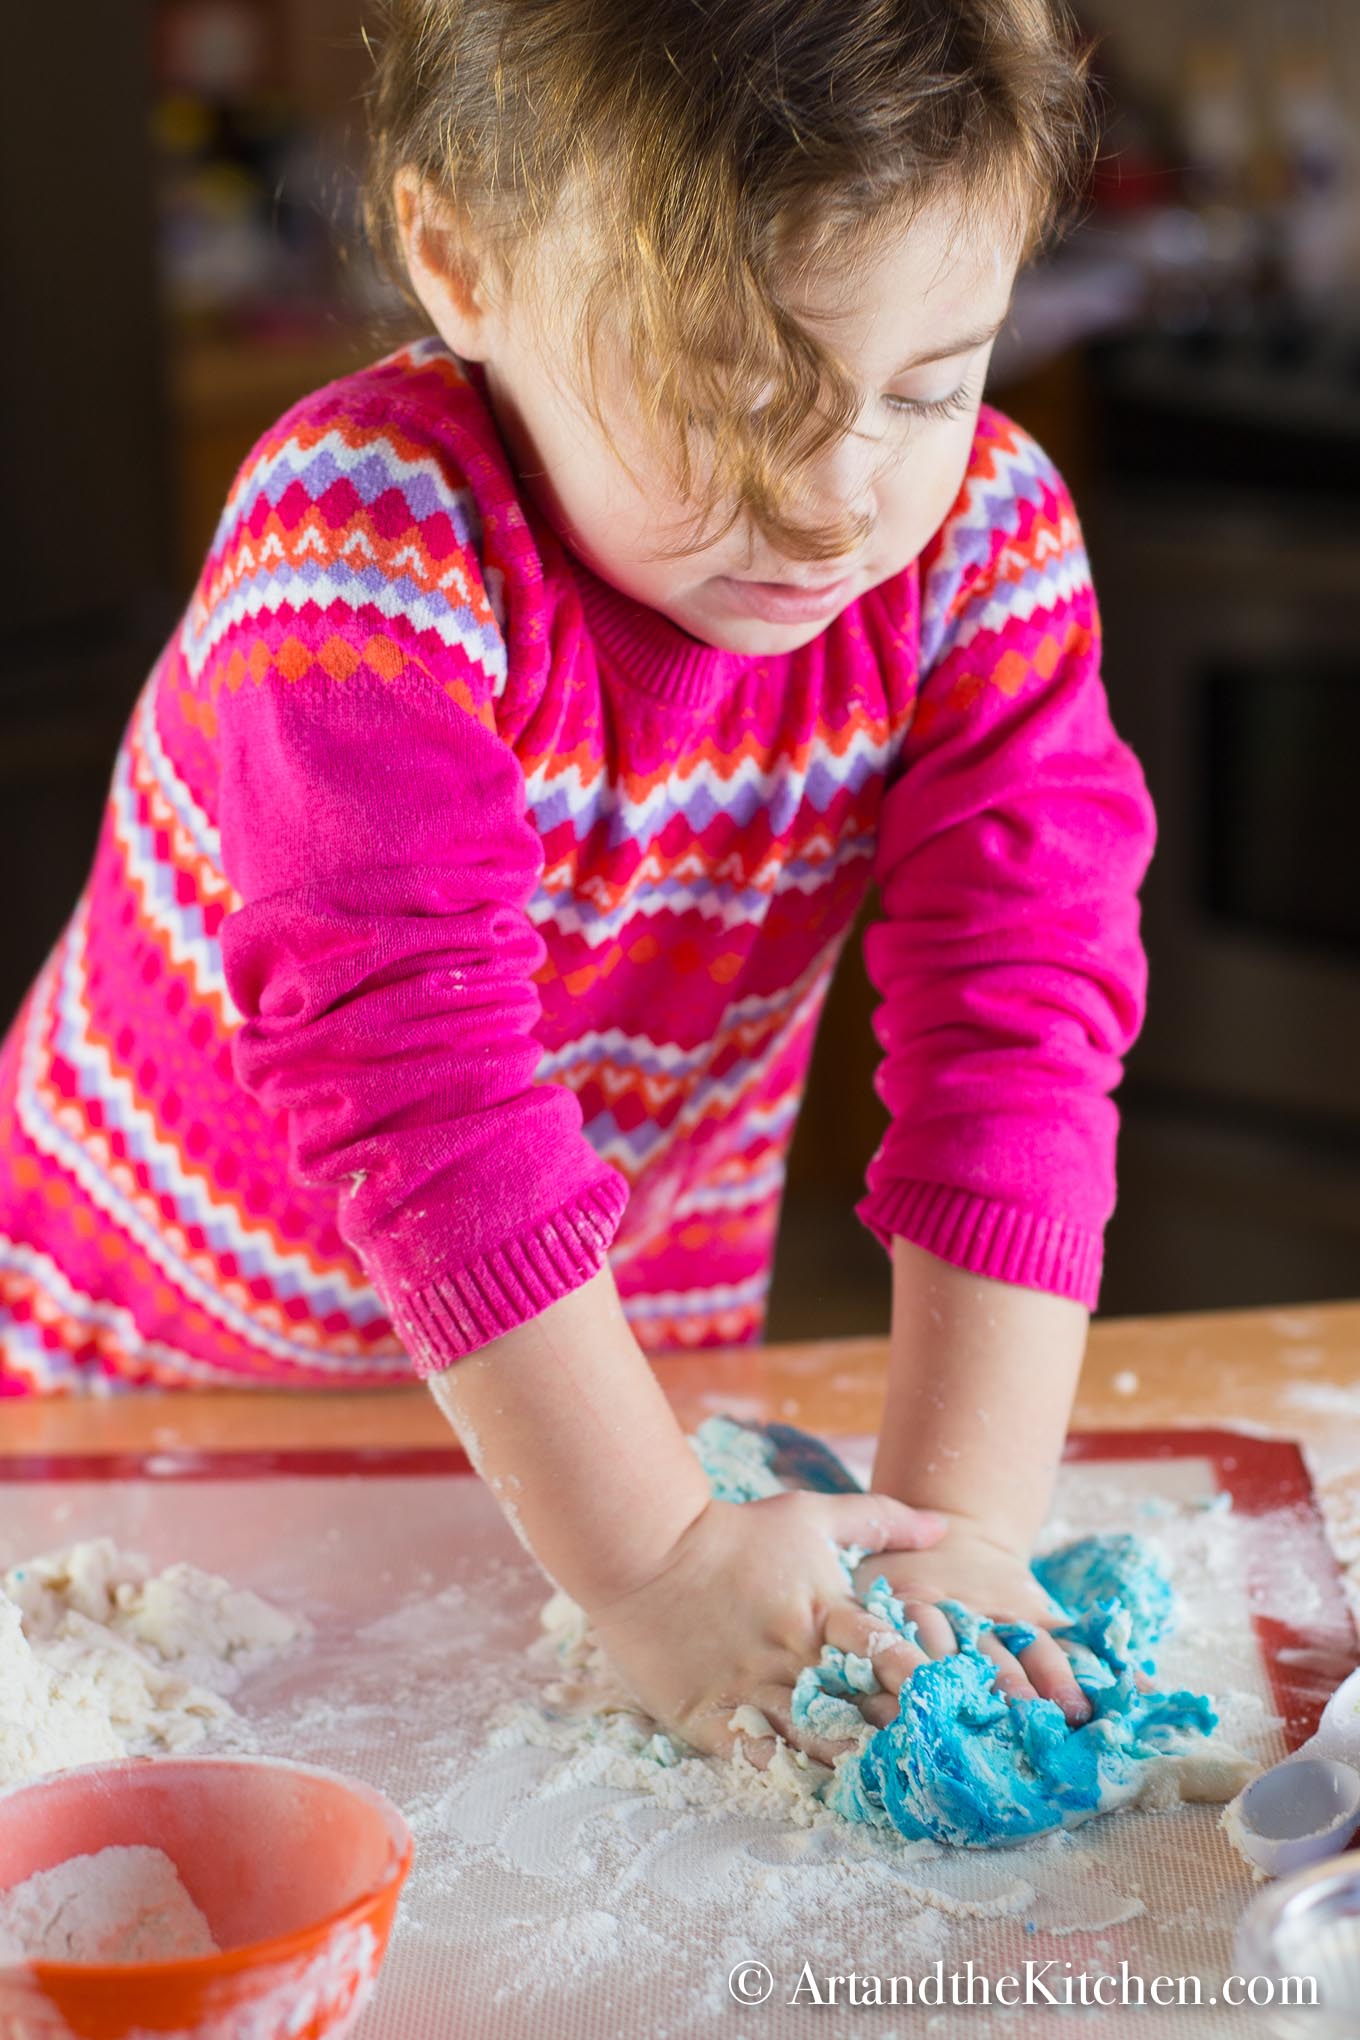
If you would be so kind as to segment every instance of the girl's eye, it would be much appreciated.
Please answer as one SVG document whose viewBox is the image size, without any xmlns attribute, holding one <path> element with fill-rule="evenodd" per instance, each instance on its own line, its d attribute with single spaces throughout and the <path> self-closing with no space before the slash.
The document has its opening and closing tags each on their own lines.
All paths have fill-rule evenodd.
<svg viewBox="0 0 1360 2040">
<path fill-rule="evenodd" d="M 944 419 L 961 415 L 971 407 L 972 397 L 966 386 L 961 386 L 945 398 L 929 401 L 886 395 L 883 400 L 890 409 L 902 415 L 932 419 Z"/>
</svg>

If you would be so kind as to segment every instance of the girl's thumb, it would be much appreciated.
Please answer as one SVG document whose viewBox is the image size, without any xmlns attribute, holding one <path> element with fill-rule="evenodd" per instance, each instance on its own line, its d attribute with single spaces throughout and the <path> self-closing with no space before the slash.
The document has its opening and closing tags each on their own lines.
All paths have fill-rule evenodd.
<svg viewBox="0 0 1360 2040">
<path fill-rule="evenodd" d="M 935 1545 L 945 1535 L 946 1521 L 934 1512 L 916 1509 L 893 1497 L 875 1493 L 828 1497 L 834 1542 L 861 1546 L 867 1552 L 922 1549 Z"/>
</svg>

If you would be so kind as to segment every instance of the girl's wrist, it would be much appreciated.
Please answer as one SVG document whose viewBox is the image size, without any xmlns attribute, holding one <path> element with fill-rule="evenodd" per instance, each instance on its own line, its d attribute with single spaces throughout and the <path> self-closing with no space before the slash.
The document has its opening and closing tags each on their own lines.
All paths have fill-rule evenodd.
<svg viewBox="0 0 1360 2040">
<path fill-rule="evenodd" d="M 430 1379 L 431 1390 L 521 1541 L 557 1585 L 583 1604 L 624 1592 L 659 1569 L 708 1499 L 708 1486 L 700 1465 L 625 1319 L 608 1269 L 525 1325 Z"/>
<path fill-rule="evenodd" d="M 655 1584 L 672 1565 L 714 1502 L 701 1468 L 695 1458 L 696 1486 L 679 1468 L 673 1485 L 658 1478 L 658 1493 L 665 1492 L 667 1511 L 645 1526 L 633 1525 L 625 1536 L 609 1540 L 586 1560 L 575 1583 L 559 1582 L 593 1620 Z"/>
<path fill-rule="evenodd" d="M 942 1518 L 947 1526 L 941 1547 L 960 1536 L 988 1545 L 1027 1564 L 1033 1548 L 1033 1534 L 1027 1518 L 1023 1521 L 1001 1512 L 975 1508 L 962 1503 L 953 1497 L 942 1499 L 931 1493 L 929 1481 L 913 1480 L 910 1476 L 896 1479 L 880 1474 L 876 1467 L 871 1483 L 873 1490 L 889 1494 L 915 1508 L 927 1508 Z"/>
</svg>

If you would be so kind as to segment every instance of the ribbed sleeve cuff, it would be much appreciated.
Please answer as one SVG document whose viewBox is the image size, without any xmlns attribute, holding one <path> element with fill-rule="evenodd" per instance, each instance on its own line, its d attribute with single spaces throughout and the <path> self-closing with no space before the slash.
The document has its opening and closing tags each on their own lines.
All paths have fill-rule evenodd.
<svg viewBox="0 0 1360 2040">
<path fill-rule="evenodd" d="M 1071 1299 L 1095 1310 L 1103 1266 L 1103 1233 L 947 1185 L 916 1181 L 896 1181 L 873 1189 L 856 1207 L 858 1217 L 888 1250 L 894 1237 L 902 1237 L 961 1269 L 1000 1281 L 1042 1290 Z"/>
<path fill-rule="evenodd" d="M 426 1378 L 539 1314 L 553 1302 L 584 1284 L 603 1264 L 627 1202 L 628 1184 L 616 1173 L 587 1188 L 493 1252 L 422 1288 L 385 1298 L 394 1327 L 421 1378 Z"/>
</svg>

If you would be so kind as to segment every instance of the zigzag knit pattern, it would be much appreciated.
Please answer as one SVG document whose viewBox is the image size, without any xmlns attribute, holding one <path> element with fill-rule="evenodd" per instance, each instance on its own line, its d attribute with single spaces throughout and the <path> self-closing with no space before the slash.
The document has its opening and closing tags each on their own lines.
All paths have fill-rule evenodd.
<svg viewBox="0 0 1360 2040">
<path fill-rule="evenodd" d="M 240 472 L 185 616 L 144 687 L 119 750 L 89 882 L 0 1050 L 0 1392 L 101 1393 L 139 1385 L 376 1385 L 445 1364 L 575 1285 L 608 1254 L 636 1336 L 651 1351 L 747 1341 L 760 1335 L 787 1154 L 823 996 L 871 875 L 889 888 L 911 867 L 921 922 L 898 900 L 896 931 L 938 925 L 948 901 L 920 890 L 953 815 L 889 857 L 884 808 L 909 786 L 969 785 L 979 813 L 1001 799 L 986 763 L 1011 719 L 1016 785 L 1060 742 L 1106 824 L 1086 832 L 1103 872 L 1083 878 L 1080 957 L 1032 936 L 1043 968 L 1073 984 L 1070 1024 L 1016 1030 L 1014 1007 L 983 1047 L 954 1034 L 955 1067 L 977 1071 L 981 1093 L 953 1092 L 919 1044 L 963 1021 L 930 1005 L 919 941 L 881 952 L 885 1092 L 894 1118 L 862 1214 L 886 1240 L 896 1229 L 968 1267 L 1094 1301 L 1113 1180 L 1113 1081 L 1142 1013 L 1134 895 L 1152 840 L 1142 777 L 1105 722 L 1089 574 L 1067 491 L 1033 440 L 984 408 L 960 497 L 920 560 L 855 604 L 800 653 L 754 661 L 700 647 L 587 574 L 521 499 L 479 387 L 431 340 L 316 393 L 265 435 Z M 272 802 L 241 814 L 276 719 L 399 703 L 413 686 L 513 755 L 542 857 L 522 907 L 532 966 L 531 1103 L 555 1109 L 539 1175 L 573 1154 L 576 1173 L 550 1206 L 526 1158 L 522 1210 L 481 1182 L 442 1187 L 442 1223 L 399 1258 L 416 1193 L 377 1206 L 353 1155 L 303 1169 L 269 1029 L 233 995 L 264 972 L 265 845 L 284 842 L 289 817 Z M 1029 1125 L 1003 1131 L 1007 1056 L 1044 1069 L 1047 1171 Z M 1052 987 L 1015 979 L 1015 997 L 1053 1011 Z M 375 740 L 374 773 L 402 768 Z"/>
</svg>

